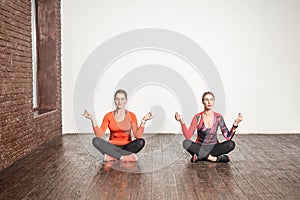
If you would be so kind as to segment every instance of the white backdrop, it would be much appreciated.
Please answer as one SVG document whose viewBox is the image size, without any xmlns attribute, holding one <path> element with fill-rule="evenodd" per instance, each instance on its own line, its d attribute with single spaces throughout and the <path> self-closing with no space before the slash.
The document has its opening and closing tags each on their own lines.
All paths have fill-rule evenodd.
<svg viewBox="0 0 300 200">
<path fill-rule="evenodd" d="M 105 42 L 116 36 L 130 31 L 148 28 L 167 30 L 183 35 L 200 46 L 211 60 L 215 67 L 221 79 L 225 94 L 224 101 L 218 101 L 218 91 L 216 91 L 217 106 L 224 108 L 222 112 L 229 127 L 239 112 L 244 113 L 244 119 L 239 128 L 239 133 L 300 133 L 300 90 L 298 77 L 300 73 L 300 1 L 296 0 L 234 0 L 224 1 L 220 0 L 210 1 L 153 1 L 139 0 L 134 1 L 62 0 L 62 46 L 63 86 L 62 90 L 63 104 L 63 133 L 86 132 L 92 132 L 90 123 L 83 118 L 80 124 L 75 120 L 80 116 L 74 114 L 74 94 L 77 78 L 83 65 L 94 51 Z M 181 57 L 171 53 L 154 49 L 145 49 L 129 53 L 114 60 L 99 77 L 93 96 L 94 105 L 86 105 L 87 109 L 96 115 L 98 123 L 102 122 L 103 115 L 114 108 L 112 103 L 114 90 L 120 79 L 137 67 L 152 64 L 166 66 L 177 72 L 188 83 L 191 90 L 198 100 L 196 113 L 202 110 L 202 106 L 200 102 L 202 92 L 211 89 L 203 76 Z M 179 125 L 173 118 L 175 111 L 184 112 L 183 107 L 176 94 L 171 91 L 168 86 L 153 83 L 139 86 L 129 94 L 128 109 L 134 112 L 139 120 L 152 108 L 159 104 L 166 114 L 164 119 L 157 116 L 152 120 L 163 120 L 158 132 L 171 133 L 179 133 Z M 185 121 L 189 124 L 192 116 L 184 116 Z M 85 87 L 89 88 L 89 77 L 86 77 Z"/>
</svg>

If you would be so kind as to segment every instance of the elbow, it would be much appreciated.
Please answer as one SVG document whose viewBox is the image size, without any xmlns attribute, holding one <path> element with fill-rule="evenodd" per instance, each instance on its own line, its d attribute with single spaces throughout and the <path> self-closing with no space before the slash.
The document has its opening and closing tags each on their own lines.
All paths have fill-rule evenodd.
<svg viewBox="0 0 300 200">
<path fill-rule="evenodd" d="M 95 132 L 95 136 L 98 138 L 101 138 L 102 136 L 102 134 L 96 133 Z"/>
<path fill-rule="evenodd" d="M 142 138 L 142 134 L 136 134 L 133 136 L 137 139 L 138 139 Z"/>
<path fill-rule="evenodd" d="M 185 137 L 188 141 L 192 136 L 192 134 L 184 134 Z"/>
<path fill-rule="evenodd" d="M 224 138 L 228 141 L 232 139 L 232 135 L 224 135 Z"/>
<path fill-rule="evenodd" d="M 226 141 L 232 140 L 231 139 L 231 137 L 225 137 Z"/>
<path fill-rule="evenodd" d="M 189 140 L 191 139 L 191 136 L 187 137 L 185 138 Z"/>
<path fill-rule="evenodd" d="M 142 136 L 144 132 L 144 127 L 140 127 L 136 132 L 134 130 L 133 133 L 135 138 L 138 139 L 142 138 Z"/>
<path fill-rule="evenodd" d="M 99 130 L 94 130 L 94 133 L 96 137 L 101 138 L 104 134 L 104 132 Z"/>
<path fill-rule="evenodd" d="M 104 133 L 100 133 L 99 135 L 99 133 L 95 135 L 100 138 L 104 135 Z"/>
</svg>

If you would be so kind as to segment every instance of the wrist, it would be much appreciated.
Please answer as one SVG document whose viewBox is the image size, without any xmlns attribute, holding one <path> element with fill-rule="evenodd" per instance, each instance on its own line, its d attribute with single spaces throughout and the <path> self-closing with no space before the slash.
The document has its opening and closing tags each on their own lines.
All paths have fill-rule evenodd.
<svg viewBox="0 0 300 200">
<path fill-rule="evenodd" d="M 146 122 L 147 121 L 143 119 L 142 118 L 141 123 L 145 124 Z"/>
</svg>

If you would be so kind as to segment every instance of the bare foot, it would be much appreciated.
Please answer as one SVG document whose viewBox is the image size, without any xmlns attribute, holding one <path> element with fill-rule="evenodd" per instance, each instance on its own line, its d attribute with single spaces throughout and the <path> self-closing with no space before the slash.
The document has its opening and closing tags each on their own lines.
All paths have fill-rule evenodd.
<svg viewBox="0 0 300 200">
<path fill-rule="evenodd" d="M 137 160 L 137 155 L 133 153 L 134 154 L 126 155 L 121 157 L 121 161 L 128 162 L 136 162 Z"/>
<path fill-rule="evenodd" d="M 222 155 L 220 155 L 216 157 L 211 155 L 209 155 L 207 159 L 211 161 L 212 162 L 216 162 L 220 163 L 218 162 L 226 163 L 230 161 L 230 160 L 229 156 L 228 156 L 224 154 Z"/>
<path fill-rule="evenodd" d="M 116 161 L 117 159 L 113 157 L 106 154 L 104 155 L 104 159 L 103 159 L 105 162 L 110 161 Z"/>
<path fill-rule="evenodd" d="M 210 161 L 215 162 L 216 162 L 217 158 L 217 157 L 210 155 L 209 155 L 207 159 Z"/>
</svg>

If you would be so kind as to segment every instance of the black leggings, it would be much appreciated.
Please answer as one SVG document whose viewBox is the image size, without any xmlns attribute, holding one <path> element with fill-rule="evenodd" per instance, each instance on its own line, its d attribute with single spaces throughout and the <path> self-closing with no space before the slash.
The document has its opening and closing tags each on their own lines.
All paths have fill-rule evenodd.
<svg viewBox="0 0 300 200">
<path fill-rule="evenodd" d="M 134 140 L 127 144 L 123 146 L 117 146 L 102 139 L 102 138 L 95 137 L 92 141 L 93 146 L 100 151 L 103 155 L 106 154 L 115 158 L 119 159 L 122 157 L 120 156 L 128 155 L 133 153 L 137 153 L 141 150 L 142 150 L 145 145 L 145 140 L 141 138 L 139 139 Z"/>
<path fill-rule="evenodd" d="M 216 144 L 212 144 L 206 145 L 197 142 L 197 143 L 187 139 L 183 141 L 183 147 L 193 156 L 195 153 L 200 159 L 205 158 L 209 157 L 208 156 L 208 155 L 217 156 L 231 152 L 235 147 L 235 145 L 234 141 L 231 140 Z"/>
</svg>

